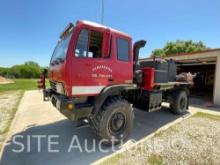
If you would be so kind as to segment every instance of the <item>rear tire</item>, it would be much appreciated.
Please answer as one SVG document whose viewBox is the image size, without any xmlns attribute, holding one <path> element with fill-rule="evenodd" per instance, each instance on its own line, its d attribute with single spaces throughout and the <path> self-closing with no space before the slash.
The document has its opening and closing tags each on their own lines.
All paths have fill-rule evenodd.
<svg viewBox="0 0 220 165">
<path fill-rule="evenodd" d="M 93 126 L 95 128 L 97 136 L 101 139 L 103 144 L 108 145 L 113 144 L 117 144 L 121 141 L 125 140 L 127 138 L 131 131 L 133 127 L 134 118 L 134 114 L 130 104 L 125 100 L 121 98 L 117 97 L 112 97 L 107 99 L 98 113 L 92 120 Z"/>
<path fill-rule="evenodd" d="M 188 96 L 186 91 L 184 90 L 177 90 L 179 91 L 175 91 L 175 92 L 172 96 L 170 104 L 170 108 L 171 112 L 172 112 L 179 115 L 184 113 L 187 112 L 188 108 Z"/>
</svg>

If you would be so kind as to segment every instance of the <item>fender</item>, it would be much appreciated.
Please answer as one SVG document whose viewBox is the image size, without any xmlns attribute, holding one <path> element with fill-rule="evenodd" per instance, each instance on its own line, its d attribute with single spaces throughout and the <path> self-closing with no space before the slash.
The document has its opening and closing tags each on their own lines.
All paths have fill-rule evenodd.
<svg viewBox="0 0 220 165">
<path fill-rule="evenodd" d="M 122 91 L 125 91 L 135 89 L 137 88 L 137 85 L 135 84 L 120 84 L 118 85 L 114 85 L 105 87 L 100 93 L 96 98 L 95 96 L 94 105 L 93 115 L 96 115 L 100 109 L 104 102 L 107 98 L 107 97 L 115 95 L 119 95 Z"/>
</svg>

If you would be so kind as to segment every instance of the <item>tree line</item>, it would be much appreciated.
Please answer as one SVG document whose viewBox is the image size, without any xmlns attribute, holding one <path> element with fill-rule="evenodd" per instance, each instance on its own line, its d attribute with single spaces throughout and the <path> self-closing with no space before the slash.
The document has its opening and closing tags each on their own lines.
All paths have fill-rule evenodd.
<svg viewBox="0 0 220 165">
<path fill-rule="evenodd" d="M 184 40 L 176 40 L 178 41 L 171 42 L 167 42 L 166 44 L 163 48 L 159 49 L 155 49 L 152 53 L 151 57 L 164 57 L 168 56 L 181 54 L 184 53 L 190 53 L 202 51 L 209 49 L 202 41 L 196 42 L 191 41 L 193 40 L 182 41 Z"/>
<path fill-rule="evenodd" d="M 19 65 L 15 65 L 11 67 L 6 68 L 4 67 L 0 67 L 0 76 L 2 76 L 8 78 L 39 78 L 45 68 L 42 67 L 37 63 L 33 61 L 28 61 L 23 64 Z"/>
</svg>

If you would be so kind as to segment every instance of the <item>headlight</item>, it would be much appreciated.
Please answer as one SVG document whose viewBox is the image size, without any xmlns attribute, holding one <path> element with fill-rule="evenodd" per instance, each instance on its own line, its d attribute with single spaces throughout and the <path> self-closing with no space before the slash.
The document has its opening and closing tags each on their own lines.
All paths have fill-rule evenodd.
<svg viewBox="0 0 220 165">
<path fill-rule="evenodd" d="M 62 83 L 56 83 L 56 89 L 57 93 L 61 94 L 65 94 L 65 91 Z"/>
</svg>

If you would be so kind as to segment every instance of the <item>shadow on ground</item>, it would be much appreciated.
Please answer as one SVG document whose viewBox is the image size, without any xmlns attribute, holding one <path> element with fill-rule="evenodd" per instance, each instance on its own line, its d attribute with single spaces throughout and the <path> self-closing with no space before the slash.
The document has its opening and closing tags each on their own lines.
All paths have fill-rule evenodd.
<svg viewBox="0 0 220 165">
<path fill-rule="evenodd" d="M 9 141 L 7 146 L 5 146 L 2 157 L 1 165 L 40 165 L 44 164 L 51 165 L 58 165 L 62 164 L 66 165 L 81 164 L 89 164 L 112 153 L 112 152 L 103 153 L 99 150 L 96 138 L 91 128 L 83 128 L 78 130 L 73 127 L 73 122 L 66 120 L 61 120 L 61 121 L 45 125 L 40 126 L 36 126 L 29 128 L 22 132 L 16 135 L 23 135 L 23 138 L 17 137 L 17 142 L 24 144 L 24 152 L 16 153 L 11 150 L 16 149 L 21 149 L 20 144 L 16 144 L 11 141 Z M 165 108 L 159 111 L 148 113 L 143 111 L 135 110 L 135 125 L 130 138 L 131 139 L 139 140 L 155 131 L 161 127 L 175 120 L 182 116 L 175 115 L 171 113 Z M 69 147 L 72 139 L 74 135 L 76 135 L 82 148 L 82 153 L 79 148 L 75 148 L 68 152 Z M 59 150 L 59 153 L 52 153 L 48 152 L 48 139 L 49 135 L 58 135 L 60 138 L 52 137 L 51 141 L 60 143 L 52 145 L 52 150 Z M 37 138 L 34 138 L 33 135 L 46 135 L 47 138 L 43 137 L 42 136 L 40 148 L 37 144 Z M 97 147 L 95 152 L 85 152 L 85 139 L 87 139 L 87 148 L 91 150 L 93 146 Z M 29 136 L 30 138 L 30 152 L 28 152 L 27 144 L 29 143 Z M 76 145 L 78 141 L 74 140 L 74 145 Z M 41 152 L 37 151 L 41 148 Z M 95 142 L 95 145 L 92 144 Z"/>
</svg>

